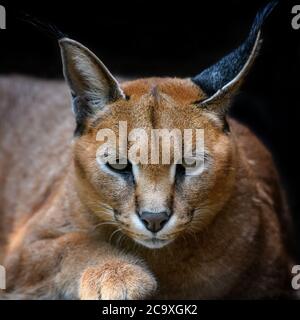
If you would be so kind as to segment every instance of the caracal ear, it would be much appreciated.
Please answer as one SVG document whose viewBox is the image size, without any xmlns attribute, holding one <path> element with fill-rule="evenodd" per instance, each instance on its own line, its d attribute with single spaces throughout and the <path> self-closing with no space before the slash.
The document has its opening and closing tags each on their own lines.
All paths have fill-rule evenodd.
<svg viewBox="0 0 300 320">
<path fill-rule="evenodd" d="M 266 5 L 263 9 L 258 12 L 255 18 L 248 36 L 244 43 L 239 47 L 224 57 L 222 59 L 193 78 L 191 80 L 201 88 L 206 93 L 207 97 L 199 103 L 199 107 L 204 107 L 211 111 L 224 115 L 229 105 L 232 98 L 239 88 L 251 67 L 258 53 L 261 40 L 260 41 L 261 28 L 265 20 L 277 4 L 279 1 L 272 1 Z"/>
<path fill-rule="evenodd" d="M 64 76 L 70 88 L 73 99 L 73 110 L 76 116 L 77 126 L 76 133 L 82 133 L 84 127 L 84 123 L 87 117 L 92 114 L 97 110 L 112 102 L 125 97 L 117 81 L 101 61 L 88 49 L 78 42 L 75 41 L 68 38 L 61 38 L 59 42 L 62 58 Z"/>
</svg>

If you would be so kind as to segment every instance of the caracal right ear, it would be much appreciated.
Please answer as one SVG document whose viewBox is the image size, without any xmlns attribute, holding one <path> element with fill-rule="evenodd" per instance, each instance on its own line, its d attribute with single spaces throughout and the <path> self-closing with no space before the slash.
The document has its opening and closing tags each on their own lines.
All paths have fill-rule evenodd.
<svg viewBox="0 0 300 320">
<path fill-rule="evenodd" d="M 101 61 L 88 49 L 80 43 L 68 38 L 63 38 L 58 41 L 61 49 L 64 76 L 70 88 L 73 99 L 73 110 L 75 114 L 77 123 L 77 128 L 83 128 L 83 125 L 86 118 L 97 110 L 104 107 L 106 105 L 120 99 L 126 98 L 117 81 Z"/>
</svg>

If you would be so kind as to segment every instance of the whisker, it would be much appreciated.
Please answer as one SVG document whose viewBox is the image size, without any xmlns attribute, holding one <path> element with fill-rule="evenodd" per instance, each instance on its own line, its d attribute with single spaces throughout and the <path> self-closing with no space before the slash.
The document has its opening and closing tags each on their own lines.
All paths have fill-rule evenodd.
<svg viewBox="0 0 300 320">
<path fill-rule="evenodd" d="M 125 236 L 122 232 L 119 236 L 119 237 L 117 241 L 119 247 L 121 247 L 122 243 L 125 238 Z"/>
<path fill-rule="evenodd" d="M 94 212 L 98 215 L 107 215 L 111 217 L 112 213 L 112 211 L 110 212 L 108 211 L 98 210 L 98 208 L 94 208 Z"/>
<path fill-rule="evenodd" d="M 110 211 L 113 211 L 113 208 L 107 205 L 108 204 L 101 203 L 97 205 L 100 207 L 105 208 Z"/>
<path fill-rule="evenodd" d="M 111 242 L 113 238 L 113 237 L 117 232 L 121 232 L 122 230 L 123 229 L 119 228 L 117 229 L 111 233 L 109 240 L 110 245 L 111 243 Z"/>
<path fill-rule="evenodd" d="M 115 222 L 112 221 L 108 222 L 102 222 L 94 226 L 94 230 L 99 227 L 103 225 L 119 225 Z"/>
<path fill-rule="evenodd" d="M 116 241 L 117 246 L 120 247 L 120 240 L 122 237 L 122 233 L 120 233 L 117 240 Z"/>
</svg>

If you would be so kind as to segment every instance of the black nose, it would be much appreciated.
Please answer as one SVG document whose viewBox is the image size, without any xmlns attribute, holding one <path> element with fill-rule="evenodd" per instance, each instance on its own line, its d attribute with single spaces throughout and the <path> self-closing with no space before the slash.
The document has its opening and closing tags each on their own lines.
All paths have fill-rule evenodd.
<svg viewBox="0 0 300 320">
<path fill-rule="evenodd" d="M 167 212 L 161 212 L 157 213 L 145 211 L 144 211 L 140 214 L 140 218 L 148 230 L 152 232 L 156 232 L 160 231 L 169 219 L 170 217 Z"/>
</svg>

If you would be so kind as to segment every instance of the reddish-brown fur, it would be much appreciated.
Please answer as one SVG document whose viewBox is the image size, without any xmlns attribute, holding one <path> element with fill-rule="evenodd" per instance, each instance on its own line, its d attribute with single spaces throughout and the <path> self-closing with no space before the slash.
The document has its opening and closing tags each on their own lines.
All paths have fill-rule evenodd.
<svg viewBox="0 0 300 320">
<path fill-rule="evenodd" d="M 0 263 L 7 267 L 8 286 L 3 298 L 136 299 L 152 297 L 165 299 L 269 298 L 289 294 L 289 258 L 286 252 L 278 216 L 283 214 L 283 202 L 277 176 L 270 153 L 248 129 L 233 120 L 229 120 L 231 133 L 225 134 L 218 122 L 192 103 L 204 97 L 203 92 L 188 79 L 154 78 L 126 82 L 121 85 L 129 100 L 117 101 L 90 119 L 85 134 L 72 140 L 73 123 L 66 86 L 58 81 L 44 81 L 26 78 L 9 77 L 0 79 L 0 111 L 1 115 L 0 168 L 1 187 L 0 230 Z M 206 145 L 214 159 L 212 172 L 179 192 L 167 183 L 165 165 L 150 165 L 143 168 L 143 177 L 134 190 L 116 185 L 97 168 L 95 158 L 97 148 L 96 133 L 100 128 L 114 128 L 119 120 L 127 120 L 129 127 L 201 128 L 205 130 Z M 161 193 L 167 199 L 171 196 L 178 219 L 185 224 L 177 226 L 169 236 L 174 241 L 160 249 L 149 249 L 135 243 L 132 238 L 140 237 L 132 228 L 129 217 L 135 210 L 135 196 L 142 202 L 148 202 L 155 185 L 159 185 Z M 99 207 L 101 203 L 121 211 L 119 223 L 98 225 L 102 222 L 114 219 L 106 209 Z M 121 228 L 122 239 L 111 235 L 117 228 Z M 191 217 L 191 208 L 203 207 L 198 213 Z"/>
</svg>

